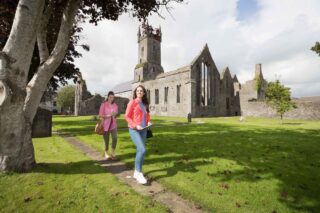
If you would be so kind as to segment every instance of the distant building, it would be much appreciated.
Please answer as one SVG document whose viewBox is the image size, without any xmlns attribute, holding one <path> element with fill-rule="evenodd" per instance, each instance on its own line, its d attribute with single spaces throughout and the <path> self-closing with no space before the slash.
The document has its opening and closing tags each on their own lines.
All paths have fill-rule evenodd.
<svg viewBox="0 0 320 213">
<path fill-rule="evenodd" d="M 152 114 L 168 116 L 186 116 L 189 112 L 193 117 L 212 116 L 232 116 L 241 114 L 240 98 L 241 90 L 241 86 L 236 76 L 232 76 L 228 67 L 220 74 L 210 53 L 208 46 L 206 45 L 190 64 L 173 71 L 168 72 L 164 72 L 161 63 L 161 44 L 162 36 L 161 29 L 153 29 L 149 24 L 143 24 L 142 29 L 138 29 L 138 44 L 139 48 L 138 63 L 135 68 L 133 81 L 127 82 L 117 85 L 114 89 L 116 96 L 130 99 L 132 96 L 132 91 L 137 85 L 141 84 L 145 86 L 150 103 L 150 110 Z M 259 93 L 256 88 L 250 86 L 255 83 L 248 83 L 243 94 L 248 98 L 259 100 L 264 98 L 264 89 L 267 83 L 263 78 L 261 70 L 261 65 L 257 65 L 256 69 L 256 79 L 258 75 L 262 83 Z"/>
<path fill-rule="evenodd" d="M 139 85 L 145 86 L 150 104 L 149 106 L 151 114 L 163 116 L 181 116 L 186 117 L 190 112 L 192 117 L 221 116 L 235 116 L 239 115 L 250 116 L 275 117 L 277 116 L 274 110 L 267 106 L 264 102 L 268 83 L 263 76 L 261 64 L 255 64 L 255 73 L 253 79 L 241 84 L 238 80 L 236 75 L 232 75 L 228 67 L 224 68 L 221 74 L 217 68 L 207 45 L 205 45 L 199 54 L 187 65 L 172 71 L 164 72 L 161 63 L 161 49 L 162 33 L 160 28 L 154 29 L 149 24 L 143 24 L 138 31 L 138 63 L 134 69 L 134 76 L 132 81 L 122 83 L 113 88 L 116 96 L 128 101 L 122 101 L 121 110 L 125 112 L 125 103 L 129 101 L 132 97 L 132 92 L 135 87 Z M 297 102 L 299 107 L 284 115 L 289 118 L 306 119 L 320 119 L 320 102 L 315 101 L 314 97 L 308 103 L 302 99 Z"/>
</svg>

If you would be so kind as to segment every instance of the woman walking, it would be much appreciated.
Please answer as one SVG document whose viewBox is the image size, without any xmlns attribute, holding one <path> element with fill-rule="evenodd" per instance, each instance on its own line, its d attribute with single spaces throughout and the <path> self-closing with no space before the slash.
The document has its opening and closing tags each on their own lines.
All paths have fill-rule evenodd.
<svg viewBox="0 0 320 213">
<path fill-rule="evenodd" d="M 99 113 L 100 118 L 103 119 L 104 135 L 103 134 L 105 149 L 105 158 L 106 160 L 110 159 L 115 160 L 116 158 L 115 151 L 117 143 L 117 123 L 116 116 L 118 113 L 118 107 L 116 103 L 114 103 L 114 94 L 111 90 L 110 92 L 109 90 L 107 98 L 105 102 L 101 104 L 100 108 Z M 111 132 L 112 138 L 112 151 L 110 156 L 109 152 L 109 136 Z"/>
<path fill-rule="evenodd" d="M 145 143 L 147 131 L 146 127 L 150 125 L 149 105 L 146 93 L 146 89 L 141 85 L 137 86 L 133 93 L 133 99 L 128 103 L 125 115 L 125 118 L 128 123 L 129 131 L 131 137 L 136 147 L 135 169 L 133 177 L 137 180 L 138 183 L 142 184 L 146 184 L 147 182 L 142 172 L 142 167 L 146 150 L 145 147 Z"/>
</svg>

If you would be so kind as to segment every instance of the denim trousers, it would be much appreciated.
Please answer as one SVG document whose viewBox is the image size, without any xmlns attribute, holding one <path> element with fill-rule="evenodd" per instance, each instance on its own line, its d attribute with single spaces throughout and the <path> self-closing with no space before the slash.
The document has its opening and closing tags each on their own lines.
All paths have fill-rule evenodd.
<svg viewBox="0 0 320 213">
<path fill-rule="evenodd" d="M 145 145 L 147 129 L 141 130 L 137 130 L 129 128 L 129 133 L 133 141 L 136 146 L 136 151 L 135 166 L 135 170 L 139 172 L 141 172 L 144 159 L 144 156 L 146 152 Z"/>
</svg>

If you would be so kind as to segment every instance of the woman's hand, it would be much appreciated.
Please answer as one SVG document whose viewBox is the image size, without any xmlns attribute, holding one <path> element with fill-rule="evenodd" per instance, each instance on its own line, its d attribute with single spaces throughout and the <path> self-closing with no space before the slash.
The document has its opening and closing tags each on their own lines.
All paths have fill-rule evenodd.
<svg viewBox="0 0 320 213">
<path fill-rule="evenodd" d="M 138 130 L 142 130 L 143 128 L 139 125 L 137 125 L 136 128 Z"/>
<path fill-rule="evenodd" d="M 153 124 L 150 122 L 148 122 L 147 126 L 151 126 Z"/>
</svg>

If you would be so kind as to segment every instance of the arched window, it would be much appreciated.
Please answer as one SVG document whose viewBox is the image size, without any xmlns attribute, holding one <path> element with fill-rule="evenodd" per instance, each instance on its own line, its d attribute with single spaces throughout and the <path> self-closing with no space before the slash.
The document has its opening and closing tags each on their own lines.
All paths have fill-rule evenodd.
<svg viewBox="0 0 320 213">
<path fill-rule="evenodd" d="M 147 98 L 150 105 L 151 103 L 151 101 L 150 90 L 147 90 Z"/>
<path fill-rule="evenodd" d="M 155 104 L 159 104 L 159 90 L 157 89 L 155 89 Z"/>
<path fill-rule="evenodd" d="M 170 88 L 166 87 L 164 89 L 164 103 L 167 103 L 168 101 L 168 89 Z"/>
<path fill-rule="evenodd" d="M 177 85 L 177 98 L 176 96 L 177 100 L 176 98 L 178 104 L 179 102 L 180 104 L 180 95 L 181 89 L 181 85 Z"/>
<path fill-rule="evenodd" d="M 203 106 L 207 106 L 209 102 L 208 100 L 209 100 L 211 94 L 210 93 L 210 79 L 208 73 L 208 65 L 204 62 L 202 62 L 201 65 L 201 77 L 200 79 L 201 83 L 201 88 L 200 86 L 201 92 L 200 96 L 201 98 L 201 105 Z"/>
<path fill-rule="evenodd" d="M 230 102 L 229 98 L 226 98 L 226 109 L 229 110 L 230 108 Z"/>
</svg>

